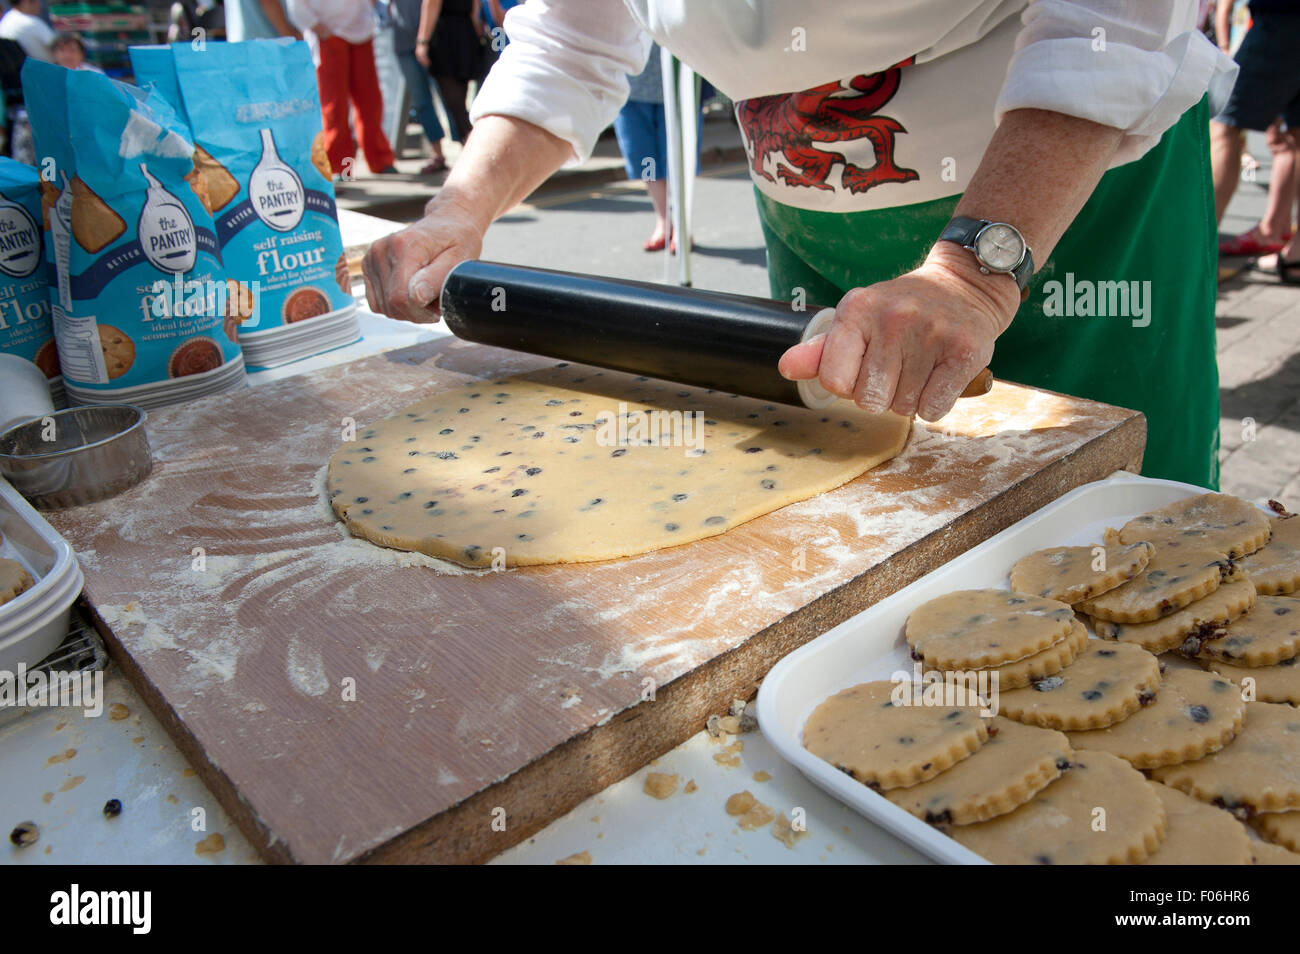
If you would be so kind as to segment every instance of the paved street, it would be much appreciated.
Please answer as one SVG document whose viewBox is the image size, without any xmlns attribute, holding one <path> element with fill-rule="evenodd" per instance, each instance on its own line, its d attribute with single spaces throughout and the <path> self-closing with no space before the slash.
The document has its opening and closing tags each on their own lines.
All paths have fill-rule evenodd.
<svg viewBox="0 0 1300 954">
<path fill-rule="evenodd" d="M 1300 507 L 1300 289 L 1281 285 L 1276 277 L 1247 269 L 1221 285 L 1218 309 L 1222 412 L 1222 489 L 1254 499 L 1276 497 Z M 641 185 L 624 181 L 613 140 L 604 140 L 588 165 L 559 173 L 526 203 L 499 221 L 486 238 L 484 258 L 627 278 L 662 280 L 665 276 L 665 257 L 640 249 L 653 224 L 650 204 Z M 691 261 L 695 287 L 759 295 L 766 295 L 765 254 L 736 128 L 725 116 L 705 124 L 706 153 L 695 201 L 695 246 Z M 341 188 L 341 205 L 378 215 L 409 222 L 439 180 L 362 179 Z M 1254 182 L 1242 182 L 1222 226 L 1232 234 L 1252 227 L 1263 210 L 1269 174 L 1269 153 L 1261 135 L 1251 135 L 1247 147 L 1261 163 Z M 404 169 L 415 169 L 420 163 L 413 153 L 400 162 Z"/>
</svg>

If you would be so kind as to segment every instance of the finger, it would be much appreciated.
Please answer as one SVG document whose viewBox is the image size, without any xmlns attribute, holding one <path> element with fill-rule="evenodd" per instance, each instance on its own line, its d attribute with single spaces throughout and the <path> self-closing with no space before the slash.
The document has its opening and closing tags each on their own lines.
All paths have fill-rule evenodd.
<svg viewBox="0 0 1300 954">
<path fill-rule="evenodd" d="M 898 414 L 908 417 L 914 416 L 917 412 L 922 393 L 930 378 L 934 365 L 934 354 L 924 349 L 903 349 L 900 370 L 896 387 L 889 409 Z"/>
<path fill-rule="evenodd" d="M 778 363 L 778 371 L 787 380 L 808 380 L 818 377 L 819 365 L 824 351 L 827 335 L 821 334 L 788 349 L 782 356 Z"/>
<path fill-rule="evenodd" d="M 374 247 L 373 244 L 362 259 L 362 271 L 368 308 L 373 312 L 379 314 L 383 313 L 381 294 L 373 269 L 371 258 Z"/>
<path fill-rule="evenodd" d="M 827 391 L 840 397 L 852 399 L 856 382 L 859 376 L 863 356 L 867 348 L 867 341 L 861 328 L 852 323 L 837 316 L 825 340 L 819 365 L 818 380 Z"/>
<path fill-rule="evenodd" d="M 429 310 L 435 315 L 441 314 L 439 296 L 443 280 L 450 267 L 436 259 L 435 262 L 418 270 L 412 275 L 408 284 L 408 308 L 413 311 Z M 427 313 L 411 320 L 430 321 Z"/>
<path fill-rule="evenodd" d="M 897 341 L 881 335 L 874 335 L 868 345 L 860 374 L 854 389 L 854 401 L 863 409 L 870 413 L 879 413 L 889 408 L 893 400 L 902 366 L 902 349 Z"/>
<path fill-rule="evenodd" d="M 935 365 L 922 392 L 918 407 L 919 416 L 928 421 L 936 421 L 948 413 L 966 387 L 992 356 L 992 348 L 982 349 L 967 340 L 959 340 L 949 345 L 949 355 Z"/>
</svg>

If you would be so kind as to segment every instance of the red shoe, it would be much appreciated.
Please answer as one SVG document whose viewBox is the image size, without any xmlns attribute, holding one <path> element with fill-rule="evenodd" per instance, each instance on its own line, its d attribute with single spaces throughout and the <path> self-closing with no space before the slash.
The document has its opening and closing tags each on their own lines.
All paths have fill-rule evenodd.
<svg viewBox="0 0 1300 954">
<path fill-rule="evenodd" d="M 643 249 L 648 252 L 662 251 L 665 247 L 665 240 L 662 236 L 656 239 L 647 240 L 643 245 Z"/>
<path fill-rule="evenodd" d="M 419 170 L 418 175 L 424 176 L 431 175 L 444 171 L 448 168 L 445 158 L 441 156 L 436 156 L 432 158 Z"/>
<path fill-rule="evenodd" d="M 1278 239 L 1264 239 L 1259 233 L 1259 228 L 1255 227 L 1249 231 L 1233 237 L 1219 240 L 1219 255 L 1224 256 L 1255 256 L 1276 253 L 1292 238 L 1291 234 L 1287 234 Z"/>
</svg>

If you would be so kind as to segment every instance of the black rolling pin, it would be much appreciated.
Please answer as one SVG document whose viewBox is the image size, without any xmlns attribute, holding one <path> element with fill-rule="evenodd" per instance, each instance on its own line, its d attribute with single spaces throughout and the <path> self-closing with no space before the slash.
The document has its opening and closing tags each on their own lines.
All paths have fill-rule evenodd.
<svg viewBox="0 0 1300 954">
<path fill-rule="evenodd" d="M 788 302 L 666 285 L 472 260 L 457 265 L 446 277 L 441 297 L 442 316 L 451 331 L 460 339 L 801 407 L 822 407 L 836 400 L 815 382 L 789 382 L 777 372 L 777 361 L 787 349 L 828 328 L 833 308 L 795 311 Z M 992 379 L 986 369 L 967 390 L 966 394 L 988 392 Z"/>
</svg>

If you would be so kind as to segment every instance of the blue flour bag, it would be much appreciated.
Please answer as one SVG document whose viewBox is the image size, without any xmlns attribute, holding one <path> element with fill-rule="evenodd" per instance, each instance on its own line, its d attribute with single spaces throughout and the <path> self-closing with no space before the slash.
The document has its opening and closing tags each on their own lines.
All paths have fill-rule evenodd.
<svg viewBox="0 0 1300 954">
<path fill-rule="evenodd" d="M 47 265 L 43 247 L 43 217 L 40 176 L 35 168 L 6 157 L 0 157 L 0 352 L 10 353 L 34 362 L 50 380 L 55 391 L 60 371 L 51 323 Z"/>
<path fill-rule="evenodd" d="M 250 313 L 239 327 L 239 339 L 250 367 L 280 364 L 358 340 L 359 329 L 337 217 L 330 167 L 324 151 L 321 112 L 314 70 L 307 44 L 283 39 L 233 43 L 211 42 L 196 50 L 190 43 L 129 48 L 136 79 L 173 101 L 194 132 L 197 170 L 201 171 L 227 273 L 251 303 Z"/>
<path fill-rule="evenodd" d="M 53 326 L 68 396 L 77 402 L 121 400 L 152 407 L 244 385 L 243 360 L 228 313 L 228 290 L 212 220 L 200 197 L 189 130 L 162 98 L 91 71 L 74 71 L 28 59 L 21 73 L 40 169 L 58 192 L 48 216 L 48 245 L 55 265 L 51 301 Z"/>
</svg>

